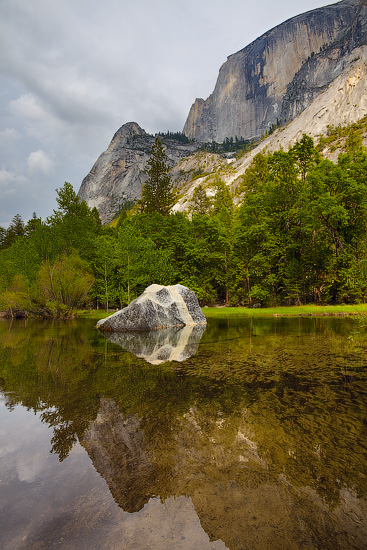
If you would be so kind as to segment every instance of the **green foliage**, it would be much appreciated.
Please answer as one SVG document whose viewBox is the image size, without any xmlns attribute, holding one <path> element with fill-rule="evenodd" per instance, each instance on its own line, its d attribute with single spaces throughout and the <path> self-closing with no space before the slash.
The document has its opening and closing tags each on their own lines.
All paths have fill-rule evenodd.
<svg viewBox="0 0 367 550">
<path fill-rule="evenodd" d="M 11 284 L 2 294 L 0 300 L 0 307 L 7 311 L 9 316 L 27 316 L 31 314 L 42 317 L 69 318 L 75 317 L 77 309 L 86 305 L 90 291 L 94 283 L 94 277 L 90 272 L 87 264 L 75 254 L 64 256 L 52 264 L 47 260 L 42 262 L 33 285 L 21 274 L 16 274 Z"/>
<path fill-rule="evenodd" d="M 28 286 L 24 276 L 21 274 L 17 274 L 9 288 L 4 291 L 0 296 L 0 308 L 6 311 L 11 318 L 25 316 L 27 311 L 31 310 L 31 303 Z"/>
<path fill-rule="evenodd" d="M 260 303 L 269 304 L 275 303 L 296 304 L 312 302 L 333 302 L 365 300 L 365 277 L 362 271 L 355 268 L 365 256 L 367 203 L 366 198 L 366 154 L 360 151 L 356 156 L 340 155 L 338 165 L 326 160 L 321 160 L 310 139 L 306 136 L 287 153 L 277 152 L 272 155 L 255 157 L 253 165 L 247 172 L 244 178 L 243 188 L 247 193 L 239 214 L 240 224 L 235 245 L 236 254 L 244 272 L 242 285 L 238 279 L 237 289 L 239 297 L 251 305 L 254 286 L 258 297 L 258 287 L 262 292 Z"/>
<path fill-rule="evenodd" d="M 128 212 L 132 211 L 138 202 L 135 200 L 128 200 L 124 194 L 123 196 L 116 200 L 112 207 L 115 211 L 116 212 L 114 218 L 114 220 L 126 217 Z M 98 211 L 97 214 L 98 216 Z"/>
<path fill-rule="evenodd" d="M 195 189 L 193 193 L 190 210 L 192 213 L 196 213 L 204 215 L 209 214 L 211 207 L 211 203 L 210 199 L 207 195 L 204 187 L 200 183 Z"/>
<path fill-rule="evenodd" d="M 121 304 L 125 305 L 129 303 L 143 292 L 146 287 L 158 281 L 162 284 L 170 284 L 173 279 L 173 272 L 170 252 L 168 249 L 158 248 L 151 238 L 140 235 L 136 230 L 135 222 L 127 221 L 119 227 L 116 245 L 116 254 L 118 266 L 116 272 L 116 284 L 118 288 L 119 300 Z"/>
<path fill-rule="evenodd" d="M 23 221 L 20 215 L 16 214 L 10 223 L 8 228 L 6 231 L 2 228 L 1 248 L 6 248 L 10 247 L 14 243 L 15 243 L 17 239 L 25 234 L 25 226 Z"/>
<path fill-rule="evenodd" d="M 37 240 L 38 232 L 28 236 L 21 236 L 10 246 L 0 252 L 0 292 L 7 290 L 12 283 L 16 275 L 21 275 L 26 279 L 30 281 L 34 281 L 41 262 L 41 258 L 37 244 Z"/>
<path fill-rule="evenodd" d="M 88 301 L 88 296 L 94 282 L 94 277 L 89 271 L 87 263 L 80 259 L 76 254 L 67 256 L 63 256 L 53 264 L 47 261 L 43 262 L 37 276 L 34 298 L 34 302 L 44 311 L 43 315 L 59 318 L 69 318 L 75 316 L 77 309 L 85 306 Z"/>
<path fill-rule="evenodd" d="M 57 190 L 58 195 L 56 199 L 59 207 L 47 220 L 47 224 L 51 231 L 50 237 L 53 241 L 53 255 L 56 251 L 56 257 L 62 254 L 70 254 L 73 250 L 77 250 L 82 258 L 86 259 L 95 246 L 93 244 L 95 236 L 100 233 L 102 225 L 96 209 L 90 210 L 84 200 L 80 201 L 78 196 L 69 182 L 65 182 L 64 186 Z"/>
<path fill-rule="evenodd" d="M 242 154 L 245 152 L 251 151 L 256 145 L 259 142 L 255 140 L 248 140 L 243 138 L 242 136 L 240 137 L 235 136 L 235 138 L 231 137 L 226 137 L 222 143 L 215 142 L 215 141 L 203 143 L 201 147 L 201 150 L 214 153 L 235 152 L 235 151 Z M 270 134 L 275 130 L 272 126 Z"/>
<path fill-rule="evenodd" d="M 212 207 L 212 211 L 214 215 L 218 215 L 222 212 L 226 212 L 232 215 L 234 206 L 232 197 L 228 187 L 217 175 L 214 180 L 214 185 L 215 194 L 213 198 Z"/>
<path fill-rule="evenodd" d="M 175 201 L 175 195 L 173 191 L 173 187 L 171 178 L 169 174 L 169 167 L 167 163 L 167 158 L 163 147 L 158 137 L 156 137 L 154 145 L 152 146 L 151 155 L 146 168 L 145 172 L 147 176 L 147 180 L 142 190 L 141 205 L 142 212 L 150 213 L 157 212 L 163 215 L 168 215 Z"/>
<path fill-rule="evenodd" d="M 57 202 L 59 207 L 45 223 L 35 215 L 25 225 L 18 215 L 14 217 L 5 235 L 9 240 L 0 252 L 0 292 L 9 297 L 8 292 L 12 293 L 12 306 L 31 314 L 47 316 L 66 317 L 74 314 L 76 308 L 83 303 L 81 287 L 91 289 L 93 278 L 88 273 L 95 249 L 95 241 L 102 227 L 97 211 L 89 209 L 85 202 L 81 202 L 70 184 L 65 183 L 64 187 L 58 190 Z M 45 284 L 47 268 L 53 272 L 53 292 Z M 27 287 L 29 301 L 25 303 L 23 290 L 18 287 L 20 275 Z M 2 307 L 9 310 L 5 303 Z"/>
<path fill-rule="evenodd" d="M 317 148 L 320 152 L 326 146 L 330 146 L 330 150 L 335 149 L 338 147 L 344 150 L 348 150 L 350 147 L 350 141 L 357 141 L 359 149 L 361 142 L 362 135 L 366 135 L 367 127 L 367 115 L 357 122 L 350 125 L 343 126 L 339 125 L 338 126 L 328 125 L 327 130 L 327 136 L 319 136 Z"/>
<path fill-rule="evenodd" d="M 116 239 L 114 234 L 105 232 L 104 234 L 98 235 L 95 241 L 95 254 L 91 261 L 91 265 L 95 279 L 95 284 L 93 290 L 93 296 L 97 306 L 102 303 L 108 312 L 111 303 L 116 305 L 118 298 L 118 291 L 115 282 L 115 275 L 117 268 L 117 258 L 115 248 Z"/>
<path fill-rule="evenodd" d="M 180 213 L 170 214 L 173 196 L 164 149 L 157 137 L 148 166 L 148 182 L 143 194 L 142 211 L 123 211 L 114 227 L 102 227 L 97 211 L 79 200 L 71 185 L 67 183 L 57 192 L 58 209 L 44 222 L 35 215 L 25 224 L 17 214 L 8 229 L 0 231 L 0 293 L 3 297 L 1 308 L 64 316 L 90 297 L 95 307 L 115 308 L 125 306 L 151 284 L 183 284 L 195 291 L 202 305 L 218 303 L 251 307 L 285 305 L 358 303 L 367 301 L 367 155 L 361 144 L 360 127 L 352 127 L 347 132 L 341 128 L 337 130 L 345 138 L 347 152 L 340 155 L 337 164 L 322 159 L 311 138 L 305 135 L 288 151 L 256 155 L 243 177 L 239 190 L 243 197 L 241 206 L 235 206 L 228 186 L 215 174 L 207 184 L 207 189 L 202 185 L 196 186 L 190 206 L 190 216 Z M 89 281 L 82 299 L 69 304 L 69 286 L 78 288 L 78 280 L 72 280 L 71 271 L 79 273 L 81 282 Z M 63 282 L 52 295 L 50 288 L 50 273 L 59 273 L 59 265 L 64 266 Z"/>
<path fill-rule="evenodd" d="M 166 133 L 160 132 L 158 134 L 159 138 L 162 138 L 171 139 L 185 144 L 194 142 L 194 140 L 193 139 L 189 139 L 184 133 L 180 132 L 175 132 L 167 131 Z"/>
</svg>

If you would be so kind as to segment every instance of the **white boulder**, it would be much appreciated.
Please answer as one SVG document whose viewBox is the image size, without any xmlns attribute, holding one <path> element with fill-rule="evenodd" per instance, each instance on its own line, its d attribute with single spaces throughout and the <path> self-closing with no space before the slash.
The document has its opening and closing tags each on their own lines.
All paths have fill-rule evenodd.
<svg viewBox="0 0 367 550">
<path fill-rule="evenodd" d="M 186 287 L 179 284 L 172 286 L 164 286 L 153 284 L 148 287 L 138 298 L 133 301 L 125 308 L 117 312 L 105 319 L 98 321 L 97 328 L 104 331 L 121 332 L 153 330 L 177 326 L 206 325 L 206 319 L 201 310 L 195 293 Z"/>
</svg>

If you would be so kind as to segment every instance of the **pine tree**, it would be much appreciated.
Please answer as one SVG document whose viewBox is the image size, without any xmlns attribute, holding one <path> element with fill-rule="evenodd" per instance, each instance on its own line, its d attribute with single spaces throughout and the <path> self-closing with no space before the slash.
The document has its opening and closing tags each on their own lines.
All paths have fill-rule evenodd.
<svg viewBox="0 0 367 550">
<path fill-rule="evenodd" d="M 0 227 L 0 249 L 3 248 L 4 243 L 5 241 L 6 233 L 6 229 L 1 226 Z"/>
<path fill-rule="evenodd" d="M 147 180 L 142 190 L 141 205 L 142 211 L 149 213 L 157 212 L 165 216 L 169 215 L 175 200 L 175 194 L 173 188 L 171 177 L 168 172 L 169 168 L 165 152 L 160 140 L 157 136 L 151 150 L 151 155 L 146 168 L 145 172 L 147 176 Z"/>
<path fill-rule="evenodd" d="M 208 197 L 204 188 L 201 184 L 194 190 L 191 205 L 191 212 L 194 213 L 194 212 L 203 215 L 205 215 L 210 213 L 211 206 L 211 202 L 209 197 Z"/>
<path fill-rule="evenodd" d="M 23 221 L 20 215 L 16 214 L 11 221 L 7 230 L 6 229 L 6 234 L 3 238 L 3 247 L 6 248 L 12 245 L 18 238 L 23 236 L 25 232 L 25 226 Z"/>
</svg>

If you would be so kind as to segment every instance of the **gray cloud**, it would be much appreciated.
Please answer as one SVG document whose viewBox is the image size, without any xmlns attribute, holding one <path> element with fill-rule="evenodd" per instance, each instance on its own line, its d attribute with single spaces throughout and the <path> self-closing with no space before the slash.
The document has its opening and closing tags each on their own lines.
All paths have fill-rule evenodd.
<svg viewBox="0 0 367 550">
<path fill-rule="evenodd" d="M 36 173 L 51 174 L 54 170 L 54 161 L 42 150 L 40 149 L 36 151 L 31 152 L 27 160 L 27 164 L 28 168 L 31 173 Z"/>
<path fill-rule="evenodd" d="M 50 215 L 55 205 L 55 190 L 69 180 L 76 190 L 100 153 L 105 150 L 115 131 L 125 122 L 136 121 L 148 132 L 182 129 L 190 107 L 196 97 L 207 97 L 213 90 L 220 66 L 229 55 L 239 50 L 273 26 L 298 13 L 321 6 L 325 2 L 314 0 L 264 0 L 257 5 L 247 0 L 123 0 L 27 0 L 0 0 L 0 225 L 6 226 L 17 212 L 28 220 L 34 211 L 43 217 Z"/>
</svg>

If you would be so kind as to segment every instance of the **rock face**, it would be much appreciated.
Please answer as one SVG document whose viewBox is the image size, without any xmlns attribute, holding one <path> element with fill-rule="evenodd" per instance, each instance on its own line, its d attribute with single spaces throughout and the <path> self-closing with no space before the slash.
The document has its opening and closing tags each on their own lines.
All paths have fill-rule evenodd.
<svg viewBox="0 0 367 550">
<path fill-rule="evenodd" d="M 105 477 L 112 495 L 119 506 L 131 513 L 139 511 L 154 495 L 150 490 L 154 482 L 156 471 L 152 458 L 151 450 L 146 441 L 138 419 L 133 416 L 122 417 L 114 401 L 102 399 L 98 417 L 81 439 L 81 443 L 91 458 L 96 469 Z M 146 489 L 148 494 L 142 494 L 141 489 L 142 483 Z"/>
<path fill-rule="evenodd" d="M 115 332 L 146 331 L 178 326 L 206 325 L 206 320 L 201 310 L 195 293 L 186 287 L 181 285 L 169 286 L 164 286 L 153 284 L 146 289 L 143 294 L 133 301 L 125 308 L 117 312 L 106 319 L 99 320 L 96 327 L 102 330 Z"/>
<path fill-rule="evenodd" d="M 140 199 L 142 187 L 146 180 L 144 171 L 155 137 L 148 134 L 135 122 L 129 122 L 121 127 L 115 134 L 107 150 L 102 153 L 87 176 L 83 180 L 78 194 L 81 200 L 85 200 L 90 208 L 96 207 L 104 224 L 112 220 L 125 201 L 132 201 Z M 173 139 L 161 139 L 169 163 L 172 167 L 178 163 L 180 159 L 189 155 L 197 149 L 199 145 L 192 143 L 185 144 Z"/>
<path fill-rule="evenodd" d="M 237 161 L 235 157 L 230 161 L 230 170 L 217 169 L 213 174 L 218 175 L 234 192 L 257 153 L 272 153 L 280 149 L 286 150 L 302 138 L 303 133 L 307 133 L 317 142 L 319 135 L 327 135 L 328 126 L 342 126 L 354 124 L 367 116 L 367 96 L 366 92 L 367 70 L 367 45 L 355 49 L 345 60 L 347 68 L 321 93 L 313 101 L 305 110 L 286 126 L 276 130 L 248 153 L 242 156 Z M 186 211 L 194 192 L 198 185 L 203 185 L 209 196 L 208 177 L 204 176 L 191 181 L 185 188 L 185 192 L 174 206 L 174 211 Z M 341 149 L 332 150 L 327 147 L 322 152 L 323 157 L 336 162 Z M 364 146 L 367 147 L 367 132 L 362 135 Z M 241 196 L 236 195 L 235 200 L 241 202 Z"/>
<path fill-rule="evenodd" d="M 242 137 L 248 139 L 259 137 L 274 125 L 280 125 L 292 120 L 306 108 L 346 67 L 346 58 L 356 48 L 367 43 L 367 0 L 345 0 L 335 4 L 314 10 L 293 18 L 270 30 L 241 51 L 228 57 L 227 62 L 222 65 L 214 91 L 207 100 L 197 99 L 192 107 L 183 131 L 188 137 L 203 141 L 214 141 L 221 142 L 227 137 Z"/>
</svg>

